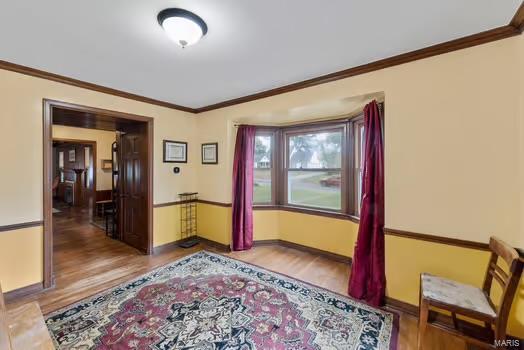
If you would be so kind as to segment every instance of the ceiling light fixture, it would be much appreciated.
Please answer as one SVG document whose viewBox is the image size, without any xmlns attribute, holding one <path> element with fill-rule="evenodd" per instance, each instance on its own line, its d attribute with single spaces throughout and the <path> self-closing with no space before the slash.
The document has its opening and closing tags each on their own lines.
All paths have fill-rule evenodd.
<svg viewBox="0 0 524 350">
<path fill-rule="evenodd" d="M 158 15 L 158 21 L 165 31 L 168 37 L 183 48 L 194 44 L 200 40 L 207 32 L 207 26 L 203 19 L 197 15 L 189 11 L 178 8 L 169 8 L 161 11 Z"/>
</svg>

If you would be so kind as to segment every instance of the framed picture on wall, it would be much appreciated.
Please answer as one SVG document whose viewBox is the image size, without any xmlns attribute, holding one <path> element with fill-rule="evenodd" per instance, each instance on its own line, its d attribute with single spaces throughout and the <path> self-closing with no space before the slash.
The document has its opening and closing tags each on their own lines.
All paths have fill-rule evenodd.
<svg viewBox="0 0 524 350">
<path fill-rule="evenodd" d="M 76 152 L 74 148 L 73 150 L 69 150 L 68 155 L 68 161 L 71 162 L 76 162 Z"/>
<path fill-rule="evenodd" d="M 202 164 L 218 164 L 218 143 L 203 143 L 201 147 Z"/>
<path fill-rule="evenodd" d="M 187 142 L 174 141 L 168 140 L 163 140 L 163 162 L 168 163 L 187 163 Z"/>
</svg>

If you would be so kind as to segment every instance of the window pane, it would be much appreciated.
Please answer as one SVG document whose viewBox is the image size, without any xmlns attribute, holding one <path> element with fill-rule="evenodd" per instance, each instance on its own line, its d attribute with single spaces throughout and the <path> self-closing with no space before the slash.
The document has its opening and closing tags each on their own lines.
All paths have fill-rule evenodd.
<svg viewBox="0 0 524 350">
<path fill-rule="evenodd" d="M 253 203 L 270 203 L 272 200 L 272 181 L 271 177 L 272 159 L 271 158 L 272 136 L 261 135 L 255 137 L 254 176 L 254 192 Z"/>
<path fill-rule="evenodd" d="M 363 168 L 364 160 L 365 140 L 364 127 L 362 124 L 360 127 L 360 145 L 359 149 L 360 153 L 359 159 L 360 157 L 359 176 L 359 184 L 358 199 L 359 203 L 361 203 L 362 193 L 362 182 Z"/>
<path fill-rule="evenodd" d="M 342 131 L 331 131 L 326 132 L 306 134 L 289 137 L 289 168 L 299 169 L 302 168 L 312 169 L 333 168 L 341 168 L 341 163 Z"/>
<path fill-rule="evenodd" d="M 271 184 L 271 169 L 254 169 L 254 192 L 253 203 L 267 203 L 271 202 L 272 197 Z"/>
<path fill-rule="evenodd" d="M 255 136 L 255 156 L 254 158 L 255 162 L 254 168 L 260 168 L 264 169 L 271 168 L 271 136 Z"/>
<path fill-rule="evenodd" d="M 315 207 L 328 209 L 341 210 L 341 171 L 288 171 L 288 203 L 292 204 Z"/>
</svg>

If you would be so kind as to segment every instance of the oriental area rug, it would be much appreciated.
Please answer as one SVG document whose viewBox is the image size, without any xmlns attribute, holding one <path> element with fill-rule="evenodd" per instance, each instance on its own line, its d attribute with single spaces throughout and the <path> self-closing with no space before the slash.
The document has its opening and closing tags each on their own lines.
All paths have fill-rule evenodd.
<svg viewBox="0 0 524 350">
<path fill-rule="evenodd" d="M 358 302 L 352 299 L 262 268 L 220 255 L 202 251 L 171 263 L 116 287 L 47 315 L 46 323 L 57 349 L 149 349 L 156 350 L 179 349 L 219 350 L 280 349 L 380 349 L 384 350 L 395 349 L 398 332 L 396 315 Z"/>
</svg>

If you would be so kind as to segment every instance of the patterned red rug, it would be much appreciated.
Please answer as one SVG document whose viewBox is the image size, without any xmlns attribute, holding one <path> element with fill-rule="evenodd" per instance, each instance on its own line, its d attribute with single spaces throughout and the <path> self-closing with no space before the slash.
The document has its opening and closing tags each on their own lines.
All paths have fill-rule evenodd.
<svg viewBox="0 0 524 350">
<path fill-rule="evenodd" d="M 395 349 L 398 332 L 396 315 L 377 309 L 321 288 L 233 259 L 203 251 L 166 265 L 136 279 L 55 312 L 46 316 L 47 326 L 58 349 L 186 349 L 219 350 L 278 349 Z"/>
</svg>

